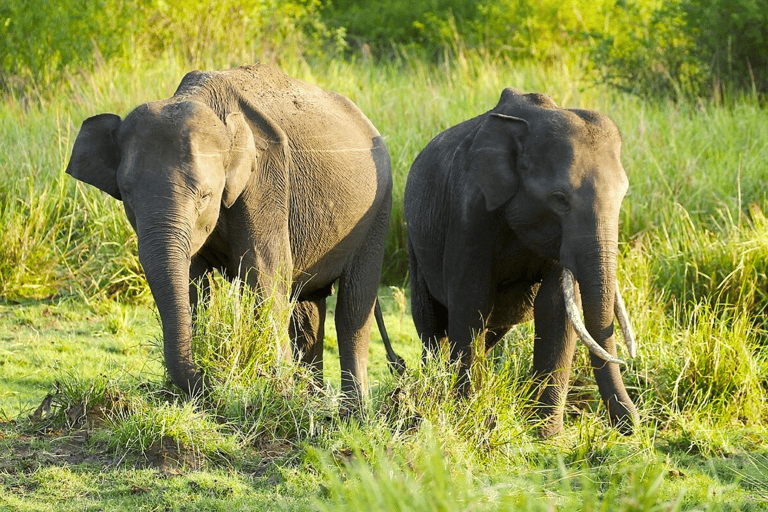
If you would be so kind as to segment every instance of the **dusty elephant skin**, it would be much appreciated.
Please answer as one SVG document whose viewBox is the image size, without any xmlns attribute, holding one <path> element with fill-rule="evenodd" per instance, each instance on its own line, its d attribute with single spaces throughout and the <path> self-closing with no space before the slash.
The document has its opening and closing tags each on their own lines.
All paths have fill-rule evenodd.
<svg viewBox="0 0 768 512">
<path fill-rule="evenodd" d="M 124 118 L 108 113 L 86 119 L 76 140 L 67 173 L 122 200 L 128 218 L 138 236 L 139 257 L 162 319 L 165 362 L 173 382 L 191 394 L 201 393 L 206 382 L 191 358 L 192 314 L 199 299 L 191 281 L 201 279 L 204 285 L 216 269 L 229 278 L 240 277 L 250 286 L 274 297 L 279 317 L 286 322 L 276 333 L 284 356 L 289 357 L 288 338 L 294 339 L 294 349 L 322 376 L 322 354 L 326 299 L 338 281 L 338 304 L 335 316 L 342 372 L 342 390 L 350 400 L 358 404 L 366 392 L 369 335 L 382 262 L 391 203 L 392 178 L 388 151 L 378 131 L 349 99 L 288 76 L 276 68 L 257 65 L 222 71 L 188 73 L 171 99 L 142 104 Z M 289 296 L 297 300 L 292 315 L 288 315 Z"/>
<path fill-rule="evenodd" d="M 594 111 L 561 109 L 547 96 L 505 89 L 495 109 L 453 127 L 436 136 L 416 158 L 409 173 L 404 198 L 407 223 L 413 318 L 426 353 L 448 338 L 452 361 L 461 360 L 459 386 L 466 391 L 466 371 L 472 359 L 471 342 L 477 333 L 484 335 L 486 349 L 490 349 L 514 325 L 534 318 L 534 392 L 540 403 L 536 409 L 545 421 L 542 433 L 545 437 L 562 431 L 564 406 L 576 343 L 576 332 L 593 339 L 590 350 L 596 380 L 612 423 L 628 434 L 638 420 L 636 409 L 623 384 L 617 359 L 614 332 L 614 308 L 623 309 L 616 281 L 619 210 L 629 184 L 620 160 L 621 138 L 612 120 Z M 566 312 L 566 294 L 583 304 L 584 322 Z M 622 324 L 631 339 L 629 324 L 622 310 Z"/>
</svg>

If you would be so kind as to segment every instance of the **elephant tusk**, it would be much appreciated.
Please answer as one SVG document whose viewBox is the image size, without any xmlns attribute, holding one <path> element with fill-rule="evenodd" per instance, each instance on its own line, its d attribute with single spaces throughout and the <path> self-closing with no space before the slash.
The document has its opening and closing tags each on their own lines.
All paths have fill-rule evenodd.
<svg viewBox="0 0 768 512">
<path fill-rule="evenodd" d="M 622 332 L 623 337 L 630 357 L 636 357 L 636 349 L 635 334 L 629 319 L 624 302 L 617 285 L 614 304 L 615 314 Z"/>
<path fill-rule="evenodd" d="M 575 299 L 575 290 L 574 277 L 570 270 L 563 268 L 561 279 L 566 310 L 569 319 L 578 335 L 591 352 L 595 355 L 606 361 L 624 365 L 624 361 L 610 354 L 594 340 L 588 332 L 581 319 Z"/>
</svg>

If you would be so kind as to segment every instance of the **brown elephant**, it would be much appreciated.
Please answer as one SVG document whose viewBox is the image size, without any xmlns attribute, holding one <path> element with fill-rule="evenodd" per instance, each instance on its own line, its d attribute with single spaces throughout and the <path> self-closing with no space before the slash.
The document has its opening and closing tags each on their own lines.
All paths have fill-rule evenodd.
<svg viewBox="0 0 768 512">
<path fill-rule="evenodd" d="M 633 356 L 633 337 L 616 280 L 619 210 L 629 183 L 620 161 L 621 137 L 614 123 L 606 116 L 594 111 L 560 108 L 547 96 L 505 89 L 495 109 L 450 128 L 434 138 L 416 158 L 408 176 L 404 199 L 409 255 L 413 319 L 426 351 L 433 350 L 441 340 L 448 339 L 452 361 L 460 360 L 459 388 L 467 387 L 466 371 L 472 359 L 472 339 L 482 334 L 488 350 L 514 325 L 535 318 L 533 368 L 540 415 L 545 419 L 544 436 L 562 431 L 564 406 L 575 347 L 576 332 L 589 345 L 596 381 L 612 422 L 628 433 L 639 417 L 622 381 L 616 352 L 613 323 L 616 310 Z M 578 298 L 583 303 L 584 323 L 578 315 Z"/>
<path fill-rule="evenodd" d="M 291 314 L 276 315 L 287 320 L 278 331 L 283 354 L 290 354 L 286 339 L 293 338 L 298 352 L 321 373 L 326 298 L 338 282 L 338 302 L 335 316 L 342 374 L 342 392 L 359 404 L 366 392 L 369 334 L 379 281 L 391 204 L 392 178 L 388 150 L 379 132 L 350 99 L 293 78 L 272 67 L 256 65 L 221 71 L 187 73 L 172 98 L 140 105 L 123 119 L 113 114 L 102 114 L 85 120 L 77 137 L 66 173 L 122 200 L 128 219 L 138 235 L 139 256 L 162 320 L 165 363 L 173 382 L 192 395 L 203 391 L 204 379 L 191 355 L 192 312 L 199 298 L 190 280 L 207 279 L 217 269 L 229 278 L 240 277 L 251 287 L 274 296 L 277 310 L 287 312 L 295 300 Z"/>
</svg>

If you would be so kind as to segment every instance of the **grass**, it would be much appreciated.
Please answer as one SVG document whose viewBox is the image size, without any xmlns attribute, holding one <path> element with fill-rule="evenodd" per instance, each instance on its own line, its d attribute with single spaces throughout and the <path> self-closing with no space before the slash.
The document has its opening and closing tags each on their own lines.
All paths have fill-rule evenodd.
<svg viewBox="0 0 768 512">
<path fill-rule="evenodd" d="M 266 327 L 247 313 L 262 300 L 218 285 L 195 340 L 195 357 L 220 384 L 206 401 L 187 401 L 168 383 L 162 367 L 159 323 L 138 262 L 135 239 L 118 202 L 67 177 L 63 172 L 81 120 L 104 111 L 123 115 L 140 102 L 169 96 L 187 69 L 182 60 L 166 56 L 153 63 L 107 62 L 93 72 L 75 76 L 58 90 L 36 98 L 5 97 L 0 104 L 0 428 L 0 510 L 251 510 L 340 510 L 365 508 L 377 510 L 768 510 L 768 363 L 766 321 L 768 131 L 764 106 L 750 96 L 700 103 L 644 101 L 584 82 L 577 66 L 514 64 L 487 54 L 466 52 L 435 66 L 403 53 L 388 62 L 285 59 L 279 63 L 289 73 L 350 96 L 386 137 L 394 167 L 395 199 L 382 289 L 386 322 L 396 350 L 406 358 L 410 370 L 400 378 L 390 376 L 377 334 L 370 344 L 371 399 L 364 417 L 342 422 L 337 414 L 339 380 L 335 332 L 329 321 L 325 347 L 326 385 L 317 391 L 300 367 L 276 362 Z M 453 374 L 440 357 L 423 365 L 407 305 L 402 194 L 409 165 L 420 149 L 440 130 L 492 108 L 504 86 L 549 93 L 559 104 L 599 109 L 615 119 L 623 134 L 623 163 L 632 184 L 621 217 L 620 284 L 640 341 L 639 353 L 623 374 L 643 420 L 635 435 L 624 438 L 607 425 L 584 349 L 578 350 L 563 436 L 540 442 L 527 395 L 531 362 L 532 326 L 520 326 L 472 369 L 477 392 L 461 400 L 450 392 Z M 232 62 L 212 57 L 206 68 L 228 67 Z"/>
</svg>

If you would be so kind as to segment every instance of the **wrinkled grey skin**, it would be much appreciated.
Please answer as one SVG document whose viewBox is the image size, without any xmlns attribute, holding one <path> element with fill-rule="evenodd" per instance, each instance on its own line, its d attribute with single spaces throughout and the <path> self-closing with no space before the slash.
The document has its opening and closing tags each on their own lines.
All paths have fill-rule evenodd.
<svg viewBox="0 0 768 512">
<path fill-rule="evenodd" d="M 495 109 L 440 133 L 416 158 L 409 173 L 404 198 L 407 224 L 413 319 L 426 351 L 434 350 L 439 342 L 449 338 L 451 360 L 461 360 L 459 385 L 466 391 L 466 371 L 472 359 L 471 343 L 475 334 L 483 333 L 488 350 L 514 325 L 533 318 L 535 322 L 534 362 L 535 394 L 539 401 L 538 412 L 544 420 L 544 437 L 562 431 L 564 407 L 576 341 L 575 331 L 566 317 L 560 276 L 564 267 L 570 270 L 578 281 L 586 328 L 599 345 L 615 356 L 614 317 L 619 211 L 629 183 L 620 161 L 621 136 L 610 118 L 593 111 L 561 109 L 547 96 L 505 89 Z M 623 384 L 618 365 L 590 355 L 597 383 L 612 423 L 629 433 L 637 419 L 636 409 Z"/>
<path fill-rule="evenodd" d="M 366 391 L 369 333 L 379 280 L 391 203 L 392 178 L 388 151 L 378 131 L 355 105 L 345 97 L 293 78 L 274 68 L 256 65 L 217 72 L 192 72 L 186 75 L 172 98 L 140 105 L 123 120 L 111 113 L 86 119 L 76 140 L 67 173 L 123 201 L 127 216 L 138 235 L 139 257 L 162 319 L 166 368 L 175 383 L 193 395 L 204 389 L 204 380 L 191 358 L 192 315 L 200 296 L 190 282 L 202 278 L 204 287 L 214 269 L 230 278 L 238 276 L 253 288 L 274 296 L 279 318 L 287 319 L 277 331 L 283 357 L 291 354 L 286 342 L 289 331 L 297 352 L 322 375 L 322 355 L 326 298 L 338 281 L 338 302 L 335 316 L 344 394 L 359 404 Z M 289 297 L 297 300 L 289 326 L 288 316 Z"/>
</svg>

